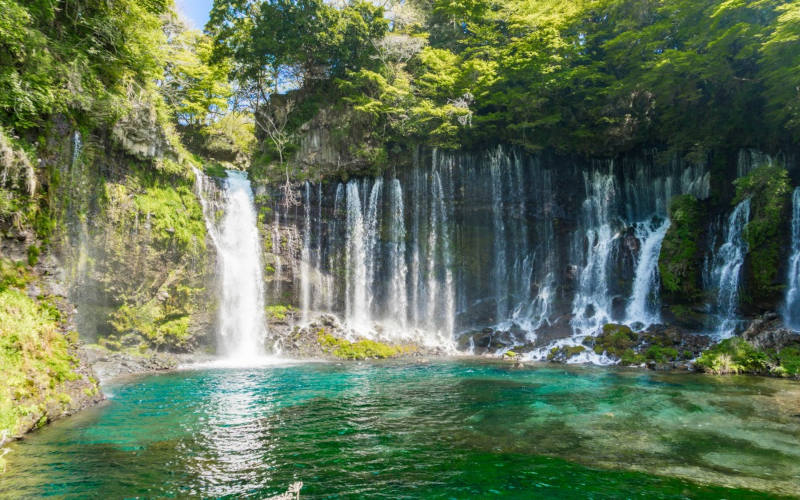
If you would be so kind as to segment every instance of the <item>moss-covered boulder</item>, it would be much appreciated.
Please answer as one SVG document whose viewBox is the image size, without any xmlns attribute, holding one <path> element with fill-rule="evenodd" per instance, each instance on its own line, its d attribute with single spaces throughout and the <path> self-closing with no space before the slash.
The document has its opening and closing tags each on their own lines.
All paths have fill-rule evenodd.
<svg viewBox="0 0 800 500">
<path fill-rule="evenodd" d="M 674 325 L 653 325 L 643 335 L 643 345 L 641 349 L 648 361 L 652 361 L 661 364 L 689 361 L 700 355 L 712 343 L 708 335 L 691 333 Z"/>
<path fill-rule="evenodd" d="M 619 359 L 621 364 L 626 365 L 639 365 L 645 362 L 645 357 L 637 351 L 641 341 L 641 337 L 628 326 L 619 324 L 606 324 L 602 329 L 601 333 L 592 339 L 593 347 L 594 352 L 599 355 L 605 354 L 607 356 L 615 359 Z"/>
<path fill-rule="evenodd" d="M 681 195 L 672 199 L 670 204 L 669 213 L 671 224 L 664 238 L 659 259 L 659 268 L 662 296 L 666 302 L 674 304 L 691 304 L 696 302 L 702 297 L 701 280 L 702 247 L 701 243 L 703 231 L 704 209 L 698 200 L 693 195 Z"/>
<path fill-rule="evenodd" d="M 773 369 L 773 374 L 795 378 L 800 378 L 800 346 L 793 346 L 784 348 L 777 353 L 775 357 L 779 365 Z"/>
<path fill-rule="evenodd" d="M 587 350 L 586 346 L 582 345 L 575 345 L 573 346 L 567 346 L 553 347 L 549 352 L 547 356 L 547 360 L 552 362 L 565 363 L 571 359 L 579 355 Z"/>
<path fill-rule="evenodd" d="M 607 324 L 597 336 L 584 339 L 584 345 L 593 349 L 596 354 L 619 360 L 621 365 L 640 365 L 646 363 L 652 368 L 665 368 L 686 367 L 688 361 L 701 353 L 709 344 L 708 336 L 693 334 L 674 326 L 652 326 L 645 331 L 637 332 L 625 325 L 615 324 Z M 554 352 L 553 357 L 559 356 L 560 352 Z"/>
<path fill-rule="evenodd" d="M 286 324 L 287 321 L 292 319 L 296 316 L 297 310 L 292 305 L 284 304 L 273 304 L 265 307 L 266 318 L 270 324 L 275 323 Z"/>
<path fill-rule="evenodd" d="M 360 340 L 352 342 L 345 339 L 338 338 L 326 332 L 325 329 L 320 329 L 318 333 L 318 342 L 326 353 L 330 354 L 339 359 L 357 360 L 374 359 L 384 359 L 394 357 L 411 352 L 412 347 L 391 345 L 367 339 Z"/>
<path fill-rule="evenodd" d="M 594 351 L 598 354 L 606 353 L 620 358 L 623 352 L 636 346 L 638 339 L 638 335 L 625 325 L 615 324 L 607 324 L 603 326 L 602 331 L 595 339 Z"/>
<path fill-rule="evenodd" d="M 742 296 L 743 302 L 762 310 L 770 309 L 780 300 L 783 289 L 779 272 L 781 265 L 785 260 L 789 234 L 788 228 L 791 187 L 787 171 L 783 167 L 772 165 L 764 165 L 753 170 L 750 174 L 735 181 L 736 191 L 735 204 L 750 198 L 751 217 L 744 229 L 743 237 L 748 246 L 748 255 L 745 267 L 745 292 Z"/>
</svg>

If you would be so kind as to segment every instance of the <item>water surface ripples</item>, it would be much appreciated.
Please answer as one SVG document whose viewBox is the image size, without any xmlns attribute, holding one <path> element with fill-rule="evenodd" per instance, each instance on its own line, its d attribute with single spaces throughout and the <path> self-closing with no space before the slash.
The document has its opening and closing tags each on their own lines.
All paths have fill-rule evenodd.
<svg viewBox="0 0 800 500">
<path fill-rule="evenodd" d="M 515 371 L 505 364 L 454 361 L 426 363 L 307 364 L 236 369 L 197 369 L 144 378 L 107 388 L 113 396 L 106 405 L 48 427 L 13 446 L 7 474 L 0 476 L 0 498 L 55 496 L 71 498 L 170 497 L 263 497 L 281 492 L 293 481 L 304 481 L 304 498 L 483 498 L 496 495 L 515 498 L 546 497 L 757 498 L 766 494 L 800 497 L 800 384 L 788 381 L 741 377 L 719 378 L 685 374 L 666 374 L 609 368 L 543 366 Z"/>
</svg>

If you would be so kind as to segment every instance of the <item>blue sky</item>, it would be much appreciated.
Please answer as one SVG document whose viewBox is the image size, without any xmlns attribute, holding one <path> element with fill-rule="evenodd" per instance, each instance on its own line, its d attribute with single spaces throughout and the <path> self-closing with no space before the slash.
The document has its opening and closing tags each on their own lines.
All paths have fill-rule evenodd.
<svg viewBox="0 0 800 500">
<path fill-rule="evenodd" d="M 176 0 L 176 5 L 178 10 L 189 24 L 193 28 L 202 29 L 208 20 L 208 16 L 214 0 Z"/>
</svg>

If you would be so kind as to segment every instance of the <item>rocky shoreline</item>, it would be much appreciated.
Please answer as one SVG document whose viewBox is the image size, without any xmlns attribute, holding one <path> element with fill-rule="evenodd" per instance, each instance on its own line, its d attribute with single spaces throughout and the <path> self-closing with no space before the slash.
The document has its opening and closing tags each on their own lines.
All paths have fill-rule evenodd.
<svg viewBox="0 0 800 500">
<path fill-rule="evenodd" d="M 128 376 L 161 373 L 172 371 L 182 365 L 189 364 L 211 359 L 211 356 L 196 354 L 178 354 L 163 352 L 147 352 L 142 354 L 122 351 L 112 351 L 97 345 L 82 346 L 83 354 L 99 382 L 103 385 Z"/>
<path fill-rule="evenodd" d="M 463 336 L 457 345 L 451 348 L 423 346 L 410 340 L 401 342 L 382 341 L 379 331 L 373 338 L 364 338 L 345 327 L 335 315 L 321 314 L 305 326 L 297 325 L 297 311 L 290 310 L 276 318 L 270 318 L 268 348 L 284 357 L 298 360 L 353 361 L 375 359 L 463 358 L 472 357 L 513 361 L 517 366 L 537 363 L 586 364 L 597 363 L 646 368 L 653 370 L 708 371 L 721 374 L 739 372 L 771 376 L 799 376 L 794 368 L 776 370 L 788 357 L 779 355 L 800 348 L 800 334 L 786 329 L 777 313 L 769 313 L 755 319 L 741 335 L 719 343 L 707 335 L 689 331 L 674 325 L 655 325 L 637 331 L 623 324 L 606 324 L 596 335 L 583 337 L 577 344 L 567 338 L 551 343 L 546 349 L 533 343 L 523 345 L 513 344 L 514 332 L 488 329 Z M 86 346 L 82 350 L 100 382 L 105 383 L 124 376 L 172 371 L 179 366 L 215 359 L 212 355 L 114 351 L 98 346 Z M 709 359 L 720 355 L 736 357 L 734 353 L 722 352 L 732 344 L 745 345 L 750 356 L 762 356 L 765 360 L 760 367 L 746 366 L 740 370 L 711 369 Z"/>
</svg>

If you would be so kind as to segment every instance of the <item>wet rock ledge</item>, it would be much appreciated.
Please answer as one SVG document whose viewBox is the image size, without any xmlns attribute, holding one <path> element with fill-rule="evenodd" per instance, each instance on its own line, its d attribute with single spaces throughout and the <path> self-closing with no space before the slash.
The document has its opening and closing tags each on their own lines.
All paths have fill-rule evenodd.
<svg viewBox="0 0 800 500">
<path fill-rule="evenodd" d="M 285 356 L 298 359 L 353 360 L 400 358 L 415 358 L 431 356 L 441 356 L 449 354 L 444 349 L 426 347 L 410 340 L 405 342 L 380 341 L 381 334 L 380 327 L 376 325 L 375 337 L 379 340 L 363 337 L 345 328 L 336 316 L 329 314 L 319 315 L 306 326 L 295 325 L 297 319 L 295 310 L 287 310 L 282 315 L 269 317 L 269 329 L 275 349 Z"/>
</svg>

